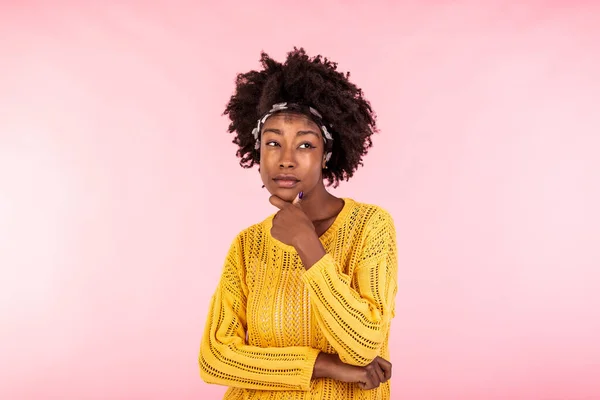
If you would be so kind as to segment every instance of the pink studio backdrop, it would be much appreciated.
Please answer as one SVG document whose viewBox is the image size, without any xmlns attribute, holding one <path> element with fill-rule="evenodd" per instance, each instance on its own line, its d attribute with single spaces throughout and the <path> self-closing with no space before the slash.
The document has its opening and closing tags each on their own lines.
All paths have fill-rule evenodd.
<svg viewBox="0 0 600 400">
<path fill-rule="evenodd" d="M 238 231 L 273 212 L 256 171 L 240 169 L 222 112 L 236 73 L 257 67 L 261 48 L 280 59 L 295 45 L 334 58 L 367 93 L 379 115 L 381 131 L 362 169 L 335 193 L 386 207 L 396 219 L 399 245 L 400 288 L 391 344 L 394 365 L 393 398 L 413 400 L 595 400 L 600 399 L 600 132 L 600 5 L 592 1 L 320 2 L 167 2 L 6 2 L 0 4 L 0 396 L 2 400 L 88 399 L 219 399 L 225 388 L 203 384 L 198 375 L 197 353 L 208 306 L 230 241 Z"/>
</svg>

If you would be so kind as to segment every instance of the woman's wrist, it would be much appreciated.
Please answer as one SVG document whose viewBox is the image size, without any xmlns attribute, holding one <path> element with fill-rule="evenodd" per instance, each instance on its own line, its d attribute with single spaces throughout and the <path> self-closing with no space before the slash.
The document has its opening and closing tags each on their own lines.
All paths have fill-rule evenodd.
<svg viewBox="0 0 600 400">
<path fill-rule="evenodd" d="M 298 239 L 297 239 L 293 245 L 301 259 L 304 266 L 307 270 L 311 267 L 323 257 L 326 253 L 326 252 L 319 238 L 316 234 L 311 234 L 303 235 Z"/>
<path fill-rule="evenodd" d="M 312 379 L 325 378 L 330 377 L 329 372 L 330 372 L 334 362 L 334 356 L 336 355 L 320 352 L 317 357 L 314 365 Z"/>
</svg>

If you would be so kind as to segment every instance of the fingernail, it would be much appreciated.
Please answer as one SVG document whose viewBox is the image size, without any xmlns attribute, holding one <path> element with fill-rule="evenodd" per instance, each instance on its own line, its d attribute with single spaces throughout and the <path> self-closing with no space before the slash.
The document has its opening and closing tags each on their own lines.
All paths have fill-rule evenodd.
<svg viewBox="0 0 600 400">
<path fill-rule="evenodd" d="M 303 194 L 302 190 L 299 194 L 299 199 L 302 199 L 303 198 Z"/>
</svg>

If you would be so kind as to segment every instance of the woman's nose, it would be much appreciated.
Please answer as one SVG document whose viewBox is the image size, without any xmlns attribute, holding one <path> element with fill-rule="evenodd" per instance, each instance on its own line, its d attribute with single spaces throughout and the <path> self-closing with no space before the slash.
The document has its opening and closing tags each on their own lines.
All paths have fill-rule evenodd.
<svg viewBox="0 0 600 400">
<path fill-rule="evenodd" d="M 296 165 L 295 164 L 293 161 L 289 160 L 282 160 L 280 163 L 280 167 L 283 168 L 292 168 Z"/>
<path fill-rule="evenodd" d="M 284 150 L 281 155 L 280 164 L 280 168 L 291 168 L 295 167 L 295 162 L 293 152 L 290 148 L 290 150 Z"/>
</svg>

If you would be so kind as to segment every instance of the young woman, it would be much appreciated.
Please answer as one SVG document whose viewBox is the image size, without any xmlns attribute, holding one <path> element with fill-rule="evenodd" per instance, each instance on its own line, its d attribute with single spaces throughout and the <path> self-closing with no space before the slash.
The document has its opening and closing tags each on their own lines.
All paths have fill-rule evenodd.
<svg viewBox="0 0 600 400">
<path fill-rule="evenodd" d="M 239 74 L 236 89 L 225 110 L 231 121 L 229 132 L 234 133 L 241 165 L 248 168 L 258 163 L 262 182 L 271 195 L 269 202 L 279 210 L 261 222 L 245 229 L 234 239 L 226 258 L 220 282 L 212 298 L 199 356 L 200 374 L 205 382 L 229 386 L 224 399 L 389 399 L 391 370 L 388 347 L 390 324 L 394 314 L 397 285 L 397 257 L 394 225 L 390 214 L 378 206 L 361 203 L 350 198 L 338 198 L 327 192 L 324 180 L 334 185 L 351 177 L 372 145 L 370 137 L 376 131 L 375 116 L 362 91 L 349 81 L 349 74 L 338 73 L 336 64 L 320 56 L 308 57 L 304 50 L 295 48 L 282 64 L 262 53 L 262 70 Z"/>
</svg>

